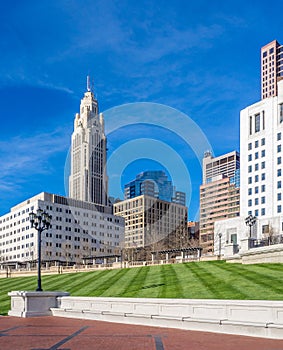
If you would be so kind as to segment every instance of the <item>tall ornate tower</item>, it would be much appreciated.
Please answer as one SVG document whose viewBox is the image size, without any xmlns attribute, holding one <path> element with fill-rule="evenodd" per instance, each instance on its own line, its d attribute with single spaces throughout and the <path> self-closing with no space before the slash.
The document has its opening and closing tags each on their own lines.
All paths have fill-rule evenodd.
<svg viewBox="0 0 283 350">
<path fill-rule="evenodd" d="M 108 204 L 108 180 L 106 168 L 106 137 L 104 131 L 104 121 L 103 114 L 99 113 L 98 102 L 90 88 L 89 75 L 87 78 L 87 90 L 85 93 L 80 105 L 80 113 L 76 114 L 74 122 L 74 131 L 72 135 L 71 148 L 71 173 L 69 179 L 69 197 L 76 199 L 95 203 L 104 206 Z"/>
</svg>

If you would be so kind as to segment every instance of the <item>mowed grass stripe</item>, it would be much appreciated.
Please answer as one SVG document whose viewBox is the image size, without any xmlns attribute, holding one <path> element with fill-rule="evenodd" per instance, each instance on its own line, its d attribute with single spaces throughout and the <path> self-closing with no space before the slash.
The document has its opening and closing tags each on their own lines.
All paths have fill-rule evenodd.
<svg viewBox="0 0 283 350">
<path fill-rule="evenodd" d="M 81 291 L 83 291 L 83 290 L 87 284 L 95 284 L 95 281 L 105 274 L 105 271 L 101 270 L 103 271 L 92 272 L 71 274 L 74 275 L 70 278 L 66 287 L 66 291 L 69 292 L 70 289 L 72 291 L 72 295 L 80 295 Z"/>
<path fill-rule="evenodd" d="M 162 289 L 164 282 L 161 275 L 161 266 L 151 266 L 147 269 L 147 273 L 145 277 L 143 285 L 135 296 L 141 298 L 158 298 Z"/>
<path fill-rule="evenodd" d="M 159 296 L 159 297 L 164 298 L 174 298 L 176 294 L 176 289 L 179 290 L 178 283 L 178 281 L 176 277 L 176 274 L 172 266 L 173 265 L 162 265 L 161 270 L 162 277 L 164 282 L 164 285 L 162 286 L 162 290 Z"/>
<path fill-rule="evenodd" d="M 238 299 L 247 299 L 249 296 L 238 284 L 234 278 L 235 274 L 231 273 L 231 271 L 226 270 L 225 267 L 222 262 L 216 262 L 212 264 L 203 263 L 201 266 L 201 269 L 206 272 L 205 278 L 207 279 L 213 280 L 215 285 L 217 286 L 217 290 L 220 296 L 220 298 L 225 299 L 235 298 Z"/>
<path fill-rule="evenodd" d="M 118 296 L 123 297 L 136 297 L 140 290 L 143 288 L 148 272 L 150 268 L 146 266 L 145 267 L 141 267 L 133 269 L 133 270 L 137 270 L 132 275 L 134 276 L 129 276 L 131 275 L 127 274 L 127 279 L 128 279 L 123 287 L 122 291 L 118 294 Z"/>
<path fill-rule="evenodd" d="M 93 295 L 94 296 L 103 296 L 103 294 L 109 287 L 113 285 L 119 281 L 121 277 L 129 272 L 129 269 L 123 269 L 117 270 L 119 269 L 115 270 L 108 270 L 107 274 L 106 274 L 95 280 L 95 285 L 89 286 L 85 286 L 84 294 L 83 295 L 89 296 Z"/>
<path fill-rule="evenodd" d="M 58 291 L 56 290 L 67 291 L 66 288 L 71 278 L 73 278 L 75 274 L 71 274 L 67 273 L 69 274 L 60 274 L 52 276 L 53 278 L 47 280 L 49 281 L 45 282 L 46 276 L 43 276 L 42 279 L 42 286 L 43 290 Z"/>
<path fill-rule="evenodd" d="M 275 278 L 269 278 L 269 276 L 265 274 L 262 274 L 257 271 L 257 266 L 245 265 L 237 266 L 233 266 L 229 264 L 224 265 L 219 265 L 220 268 L 234 272 L 237 278 L 234 282 L 236 284 L 247 294 L 247 299 L 255 300 L 256 299 L 272 300 L 283 299 L 283 295 L 282 280 L 278 280 Z M 272 283 L 268 282 L 269 279 Z"/>
<path fill-rule="evenodd" d="M 216 275 L 210 272 L 203 268 L 202 264 L 197 263 L 193 262 L 190 266 L 186 265 L 199 280 L 202 284 L 206 291 L 207 295 L 207 297 L 214 299 L 219 299 L 223 298 L 223 294 L 224 294 L 221 289 L 220 286 L 219 282 L 223 282 L 222 280 L 218 281 L 218 279 Z M 227 292 L 227 288 L 224 288 L 226 292 Z"/>
<path fill-rule="evenodd" d="M 31 289 L 34 283 L 34 288 L 36 288 L 37 281 L 37 277 L 35 276 L 29 277 L 31 276 L 28 277 L 23 277 L 5 278 L 0 279 L 1 286 L 1 290 L 4 289 L 10 288 L 10 290 L 8 291 L 15 290 L 22 290 L 22 288 L 28 288 L 28 286 L 31 286 Z"/>
<path fill-rule="evenodd" d="M 126 271 L 127 272 L 122 275 L 120 275 L 119 279 L 115 282 L 113 279 L 111 283 L 105 284 L 108 278 L 103 281 L 105 282 L 97 281 L 101 284 L 99 288 L 103 286 L 103 290 L 100 296 L 106 296 L 115 297 L 122 293 L 124 289 L 124 285 L 129 283 L 129 280 L 133 280 L 131 279 L 138 273 L 138 269 L 125 269 Z"/>
</svg>

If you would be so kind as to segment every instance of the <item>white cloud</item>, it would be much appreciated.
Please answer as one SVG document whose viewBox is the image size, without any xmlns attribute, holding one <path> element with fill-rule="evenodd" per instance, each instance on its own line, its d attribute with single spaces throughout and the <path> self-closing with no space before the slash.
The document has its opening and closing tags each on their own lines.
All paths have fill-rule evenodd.
<svg viewBox="0 0 283 350">
<path fill-rule="evenodd" d="M 12 178 L 18 182 L 22 179 L 32 174 L 34 175 L 51 172 L 52 170 L 48 162 L 50 157 L 67 150 L 68 142 L 69 142 L 66 130 L 62 129 L 58 129 L 49 133 L 37 134 L 39 135 L 25 137 L 21 136 L 16 136 L 6 141 L 0 141 L 0 148 L 1 153 L 0 164 L 0 177 L 2 189 L 10 187 L 10 182 L 6 179 L 7 177 Z"/>
</svg>

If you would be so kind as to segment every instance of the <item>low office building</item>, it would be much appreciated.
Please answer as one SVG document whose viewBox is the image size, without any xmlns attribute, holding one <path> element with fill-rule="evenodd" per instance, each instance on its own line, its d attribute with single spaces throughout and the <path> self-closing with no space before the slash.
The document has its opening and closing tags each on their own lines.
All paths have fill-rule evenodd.
<svg viewBox="0 0 283 350">
<path fill-rule="evenodd" d="M 168 237 L 175 232 L 187 232 L 187 220 L 188 214 L 187 207 L 182 205 L 161 200 L 154 197 L 143 195 L 128 199 L 114 204 L 114 214 L 123 217 L 125 220 L 125 237 L 124 248 L 136 248 L 149 246 L 162 240 Z"/>
<path fill-rule="evenodd" d="M 124 222 L 123 218 L 113 215 L 111 207 L 96 205 L 92 203 L 64 197 L 57 195 L 43 192 L 11 208 L 10 212 L 0 217 L 0 260 L 2 264 L 13 266 L 21 264 L 26 264 L 37 259 L 37 231 L 31 227 L 29 219 L 29 214 L 40 208 L 52 216 L 51 227 L 42 233 L 42 261 L 51 264 L 55 262 L 66 264 L 74 264 L 82 263 L 85 257 L 95 257 L 111 255 L 117 253 L 124 235 Z"/>
</svg>

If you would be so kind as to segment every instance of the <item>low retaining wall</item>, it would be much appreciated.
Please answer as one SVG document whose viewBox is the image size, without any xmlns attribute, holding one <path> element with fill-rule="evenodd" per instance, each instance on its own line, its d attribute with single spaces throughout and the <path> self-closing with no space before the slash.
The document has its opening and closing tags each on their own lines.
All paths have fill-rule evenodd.
<svg viewBox="0 0 283 350">
<path fill-rule="evenodd" d="M 260 337 L 283 339 L 283 302 L 279 301 L 248 301 L 226 300 L 166 299 L 111 298 L 91 297 L 73 297 L 66 296 L 58 298 L 58 308 L 51 308 L 52 314 L 55 316 L 88 319 L 133 324 L 167 327 L 212 332 L 253 336 Z"/>
<path fill-rule="evenodd" d="M 58 307 L 58 297 L 66 296 L 70 294 L 66 292 L 62 292 L 24 291 L 13 291 L 7 294 L 11 297 L 11 309 L 8 313 L 9 316 L 22 317 L 52 316 L 51 308 Z"/>
</svg>

